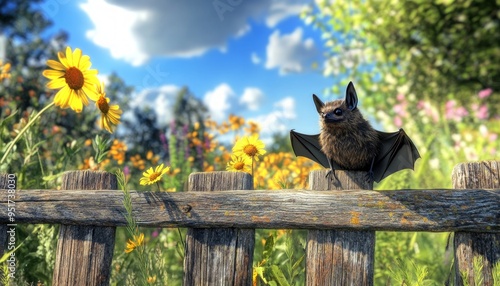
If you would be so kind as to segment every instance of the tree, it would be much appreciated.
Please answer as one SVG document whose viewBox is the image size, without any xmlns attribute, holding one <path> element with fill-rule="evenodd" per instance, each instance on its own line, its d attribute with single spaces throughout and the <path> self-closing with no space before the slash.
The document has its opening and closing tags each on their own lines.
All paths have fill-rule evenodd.
<svg viewBox="0 0 500 286">
<path fill-rule="evenodd" d="M 373 82 L 384 82 L 383 86 L 377 89 L 382 93 L 403 86 L 418 98 L 430 98 L 438 102 L 442 102 L 448 99 L 450 94 L 466 103 L 473 94 L 483 89 L 500 87 L 500 29 L 500 2 L 487 0 L 441 1 L 396 1 L 355 0 L 357 1 L 318 1 L 317 13 L 311 12 L 303 14 L 307 21 L 322 29 L 328 47 L 332 48 L 325 75 L 346 73 L 362 83 L 366 88 L 376 92 L 377 88 L 370 89 Z"/>
</svg>

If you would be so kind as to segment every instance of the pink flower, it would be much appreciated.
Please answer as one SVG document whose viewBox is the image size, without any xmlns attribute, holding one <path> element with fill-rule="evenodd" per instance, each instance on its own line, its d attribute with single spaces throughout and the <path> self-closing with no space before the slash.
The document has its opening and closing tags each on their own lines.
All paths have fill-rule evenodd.
<svg viewBox="0 0 500 286">
<path fill-rule="evenodd" d="M 485 105 L 481 105 L 478 109 L 476 113 L 477 118 L 482 120 L 483 119 L 487 119 L 489 115 L 488 111 L 488 107 Z"/>
<path fill-rule="evenodd" d="M 487 88 L 485 89 L 484 89 L 478 92 L 478 97 L 481 99 L 488 97 L 492 94 L 493 90 L 491 88 Z"/>
<path fill-rule="evenodd" d="M 397 116 L 394 119 L 394 125 L 398 128 L 400 128 L 403 124 L 401 117 Z"/>
<path fill-rule="evenodd" d="M 403 101 L 405 99 L 405 95 L 403 94 L 398 94 L 396 98 L 397 98 L 398 101 Z"/>
</svg>

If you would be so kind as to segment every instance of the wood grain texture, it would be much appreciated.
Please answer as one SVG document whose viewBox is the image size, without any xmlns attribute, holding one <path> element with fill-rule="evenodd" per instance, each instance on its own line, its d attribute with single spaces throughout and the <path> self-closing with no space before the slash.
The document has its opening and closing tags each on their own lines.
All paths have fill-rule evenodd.
<svg viewBox="0 0 500 286">
<path fill-rule="evenodd" d="M 462 278 L 462 273 L 467 273 L 467 285 L 474 285 L 475 278 L 482 277 L 484 285 L 499 285 L 500 281 L 494 282 L 492 273 L 494 265 L 500 263 L 500 233 L 486 233 L 456 232 L 454 235 L 455 259 L 455 275 L 456 285 L 464 285 Z M 456 165 L 452 173 L 453 187 L 459 189 L 484 188 L 500 188 L 500 161 L 486 161 L 484 162 L 464 163 Z M 475 273 L 473 265 L 474 259 L 478 259 L 482 263 L 483 267 L 481 273 Z M 496 210 L 500 209 L 500 204 L 497 202 Z M 497 200 L 500 195 L 497 193 Z M 497 219 L 499 218 L 497 213 Z"/>
<path fill-rule="evenodd" d="M 154 192 L 131 192 L 134 214 L 140 226 L 157 227 L 186 227 L 199 228 L 218 227 L 296 229 L 321 229 L 342 228 L 354 230 L 413 231 L 449 231 L 500 232 L 500 188 L 492 189 L 475 188 L 467 190 L 451 190 L 447 189 L 382 191 L 362 190 L 331 191 L 285 190 L 230 191 L 162 193 Z M 37 223 L 109 226 L 126 226 L 123 203 L 123 192 L 116 190 L 18 190 L 16 194 L 16 223 Z M 0 224 L 6 224 L 8 220 L 6 199 L 2 197 L 0 201 Z"/>
<path fill-rule="evenodd" d="M 184 285 L 252 285 L 252 269 L 255 233 L 255 229 L 220 228 L 210 229 L 190 228 L 187 233 L 184 266 Z M 188 185 L 188 195 L 200 192 L 209 192 L 215 190 L 223 190 L 252 189 L 252 177 L 246 173 L 226 172 L 213 172 L 211 173 L 195 173 L 190 175 Z M 181 209 L 185 210 L 185 215 L 196 216 L 193 205 L 185 204 Z M 212 205 L 215 211 L 218 206 Z"/>
<path fill-rule="evenodd" d="M 338 229 L 340 230 L 309 230 L 306 255 L 306 285 L 373 285 L 374 265 L 375 231 L 367 230 L 361 230 L 355 231 Z M 371 189 L 373 185 L 372 181 L 368 179 L 368 172 L 342 171 L 336 171 L 335 174 L 338 179 L 338 181 L 326 177 L 328 170 L 312 171 L 309 176 L 310 188 L 315 190 L 348 189 Z M 354 208 L 350 210 L 346 207 L 345 211 L 351 212 L 351 224 L 357 224 L 362 213 L 357 213 Z M 334 184 L 335 181 L 340 184 Z"/>
<path fill-rule="evenodd" d="M 53 285 L 109 285 L 109 282 L 115 237 L 115 227 L 66 225 L 60 225 L 55 266 L 53 277 Z M 86 171 L 71 171 L 63 174 L 63 181 L 62 188 L 70 190 L 86 190 L 117 189 L 117 181 L 115 175 L 106 172 Z M 94 195 L 99 196 L 98 192 Z"/>
</svg>

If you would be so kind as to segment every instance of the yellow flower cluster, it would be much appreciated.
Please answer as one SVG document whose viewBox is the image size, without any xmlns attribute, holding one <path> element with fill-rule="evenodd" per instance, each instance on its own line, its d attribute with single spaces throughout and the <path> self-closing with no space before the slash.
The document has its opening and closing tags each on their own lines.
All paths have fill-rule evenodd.
<svg viewBox="0 0 500 286">
<path fill-rule="evenodd" d="M 253 135 L 243 137 L 238 140 L 232 149 L 233 153 L 231 160 L 228 164 L 226 170 L 231 171 L 241 171 L 248 172 L 249 168 L 253 175 L 253 164 L 255 161 L 259 161 L 259 156 L 264 155 L 266 152 L 264 143 L 258 139 L 258 133 Z"/>
<path fill-rule="evenodd" d="M 88 105 L 88 98 L 94 101 L 101 114 L 101 119 L 98 126 L 107 130 L 108 132 L 113 133 L 115 125 L 119 124 L 122 111 L 120 110 L 118 105 L 109 105 L 109 100 L 104 91 L 104 85 L 97 77 L 98 70 L 90 69 L 91 66 L 90 57 L 86 55 L 82 55 L 82 51 L 77 48 L 73 52 L 70 47 L 67 47 L 65 53 L 59 51 L 58 55 L 59 61 L 51 60 L 47 60 L 47 65 L 53 69 L 44 70 L 42 74 L 50 80 L 47 84 L 48 89 L 59 89 L 54 98 L 54 104 L 64 109 L 69 107 L 79 114 L 82 110 L 84 105 Z"/>
<path fill-rule="evenodd" d="M 10 72 L 9 74 L 11 68 L 11 64 L 9 63 L 3 64 L 1 60 L 0 62 L 0 81 L 4 79 L 9 79 L 11 75 Z"/>
</svg>

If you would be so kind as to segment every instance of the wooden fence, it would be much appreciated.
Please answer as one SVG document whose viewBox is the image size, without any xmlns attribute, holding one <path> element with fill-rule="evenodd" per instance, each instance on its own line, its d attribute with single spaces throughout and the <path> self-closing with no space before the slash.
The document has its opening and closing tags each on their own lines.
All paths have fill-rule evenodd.
<svg viewBox="0 0 500 286">
<path fill-rule="evenodd" d="M 140 225 L 147 227 L 187 227 L 184 269 L 184 285 L 251 285 L 255 228 L 284 229 L 309 229 L 306 253 L 306 285 L 373 285 L 375 231 L 454 231 L 455 275 L 458 286 L 463 284 L 461 273 L 467 273 L 468 285 L 474 285 L 475 276 L 482 276 L 485 285 L 493 285 L 492 268 L 500 259 L 500 162 L 460 163 L 452 172 L 453 189 L 373 191 L 365 172 L 336 172 L 341 184 L 335 185 L 325 177 L 326 170 L 312 172 L 309 178 L 310 190 L 264 190 L 252 191 L 252 178 L 249 174 L 224 172 L 194 173 L 189 178 L 188 193 L 131 192 L 134 215 Z M 108 285 L 114 244 L 115 227 L 126 225 L 123 193 L 117 190 L 116 176 L 105 172 L 71 171 L 63 176 L 62 190 L 16 190 L 15 195 L 15 223 L 20 224 L 61 224 L 52 285 Z M 8 239 L 9 219 L 7 195 L 0 197 L 0 243 L 5 246 Z M 7 175 L 0 178 L 0 187 L 2 194 L 8 194 Z M 473 262 L 476 257 L 485 264 L 480 273 L 475 273 Z"/>
</svg>

